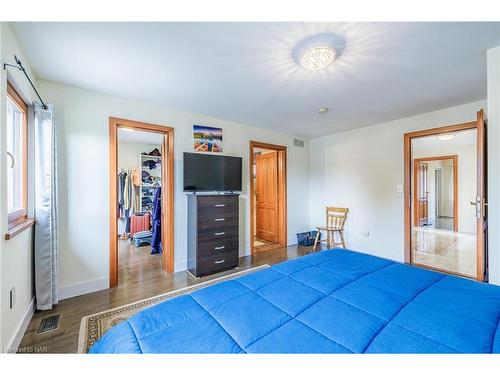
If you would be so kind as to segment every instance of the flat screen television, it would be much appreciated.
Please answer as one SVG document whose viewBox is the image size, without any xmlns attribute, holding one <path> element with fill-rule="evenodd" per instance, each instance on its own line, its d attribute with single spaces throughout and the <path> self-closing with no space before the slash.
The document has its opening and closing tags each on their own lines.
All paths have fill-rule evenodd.
<svg viewBox="0 0 500 375">
<path fill-rule="evenodd" d="M 208 154 L 192 153 L 184 152 L 184 191 L 189 192 L 199 192 L 216 191 L 233 192 L 242 190 L 242 157 L 220 156 Z"/>
</svg>

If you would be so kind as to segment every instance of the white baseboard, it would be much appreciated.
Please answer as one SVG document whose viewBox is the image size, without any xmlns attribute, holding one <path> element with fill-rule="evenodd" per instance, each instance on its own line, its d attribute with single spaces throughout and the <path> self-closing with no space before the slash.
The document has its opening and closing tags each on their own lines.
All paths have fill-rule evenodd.
<svg viewBox="0 0 500 375">
<path fill-rule="evenodd" d="M 33 297 L 28 306 L 18 327 L 14 336 L 11 341 L 7 346 L 7 351 L 11 353 L 15 353 L 21 342 L 25 332 L 33 316 L 35 309 L 35 297 Z"/>
<path fill-rule="evenodd" d="M 96 279 L 79 283 L 72 284 L 60 287 L 58 292 L 59 296 L 59 300 L 62 300 L 77 296 L 94 292 L 110 288 L 109 287 L 109 279 L 110 278 L 106 277 Z"/>
<path fill-rule="evenodd" d="M 185 271 L 187 270 L 187 260 L 183 261 L 177 262 L 174 264 L 174 272 Z"/>
</svg>

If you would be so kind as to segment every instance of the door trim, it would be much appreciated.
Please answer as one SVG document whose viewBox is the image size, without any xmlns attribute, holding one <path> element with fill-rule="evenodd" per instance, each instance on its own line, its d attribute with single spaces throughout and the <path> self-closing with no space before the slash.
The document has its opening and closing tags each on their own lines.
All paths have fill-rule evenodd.
<svg viewBox="0 0 500 375">
<path fill-rule="evenodd" d="M 117 199 L 117 181 L 116 177 L 118 172 L 118 128 L 127 128 L 154 132 L 163 134 L 162 157 L 162 186 L 166 194 L 162 193 L 162 237 L 163 245 L 162 260 L 162 269 L 168 273 L 174 273 L 174 152 L 173 148 L 174 144 L 174 129 L 171 127 L 112 117 L 109 117 L 109 179 L 110 195 L 109 218 L 110 222 L 109 271 L 110 288 L 118 286 L 118 235 L 117 212 L 118 208 Z"/>
<path fill-rule="evenodd" d="M 477 279 L 481 281 L 488 281 L 488 261 L 487 257 L 488 253 L 488 232 L 487 201 L 488 197 L 487 182 L 488 178 L 487 171 L 487 125 L 484 110 L 482 109 L 477 112 L 477 118 L 476 123 L 478 144 L 477 165 L 477 169 L 480 173 L 477 180 L 477 188 L 478 194 L 483 196 L 480 203 L 479 201 L 479 211 L 480 217 L 477 223 L 477 252 L 476 269 Z M 480 138 L 482 142 L 478 142 Z"/>
<path fill-rule="evenodd" d="M 413 186 L 414 190 L 413 199 L 414 214 L 413 219 L 415 224 L 419 219 L 419 206 L 417 201 L 419 196 L 418 171 L 417 167 L 420 162 L 430 161 L 447 160 L 453 160 L 453 227 L 453 231 L 458 232 L 458 155 L 448 155 L 446 156 L 437 156 L 420 158 L 414 159 L 413 168 L 413 172 L 414 182 Z"/>
<path fill-rule="evenodd" d="M 287 247 L 287 160 L 287 150 L 286 146 L 278 145 L 255 141 L 250 141 L 249 144 L 250 155 L 249 160 L 249 166 L 250 188 L 249 192 L 250 200 L 250 244 L 251 254 L 255 254 L 254 241 L 253 237 L 255 212 L 254 207 L 254 201 L 255 197 L 253 193 L 254 189 L 253 175 L 254 153 L 254 148 L 262 148 L 274 150 L 278 151 L 278 244 L 274 247 L 266 247 L 264 251 L 271 250 L 278 247 Z"/>
<path fill-rule="evenodd" d="M 417 131 L 404 134 L 404 212 L 404 259 L 405 263 L 412 263 L 411 254 L 411 204 L 412 200 L 411 173 L 411 158 L 412 154 L 411 143 L 412 139 L 432 135 L 436 135 L 445 133 L 454 132 L 478 128 L 477 121 L 474 121 Z M 479 254 L 479 246 L 477 246 L 478 251 L 476 258 L 478 270 L 484 266 L 478 262 L 484 258 L 484 254 Z M 484 281 L 483 272 L 477 272 L 476 275 L 477 280 Z M 482 114 L 483 110 L 480 110 L 477 115 Z M 443 270 L 439 270 L 442 272 L 450 272 Z"/>
</svg>

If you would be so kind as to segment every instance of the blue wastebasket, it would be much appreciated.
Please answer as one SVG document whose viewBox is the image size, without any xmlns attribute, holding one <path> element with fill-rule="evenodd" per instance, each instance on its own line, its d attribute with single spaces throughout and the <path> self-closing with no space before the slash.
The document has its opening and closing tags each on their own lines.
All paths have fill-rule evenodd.
<svg viewBox="0 0 500 375">
<path fill-rule="evenodd" d="M 313 246 L 314 244 L 315 239 L 318 232 L 316 231 L 308 231 L 310 232 L 297 233 L 297 241 L 299 245 L 306 246 Z"/>
</svg>

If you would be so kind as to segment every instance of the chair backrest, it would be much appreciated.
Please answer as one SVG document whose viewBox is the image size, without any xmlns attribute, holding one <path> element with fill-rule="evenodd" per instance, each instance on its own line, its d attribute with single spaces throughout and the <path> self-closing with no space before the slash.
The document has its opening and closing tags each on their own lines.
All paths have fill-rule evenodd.
<svg viewBox="0 0 500 375">
<path fill-rule="evenodd" d="M 326 223 L 327 227 L 333 228 L 341 230 L 344 229 L 344 226 L 349 210 L 348 208 L 332 207 L 326 207 Z"/>
</svg>

